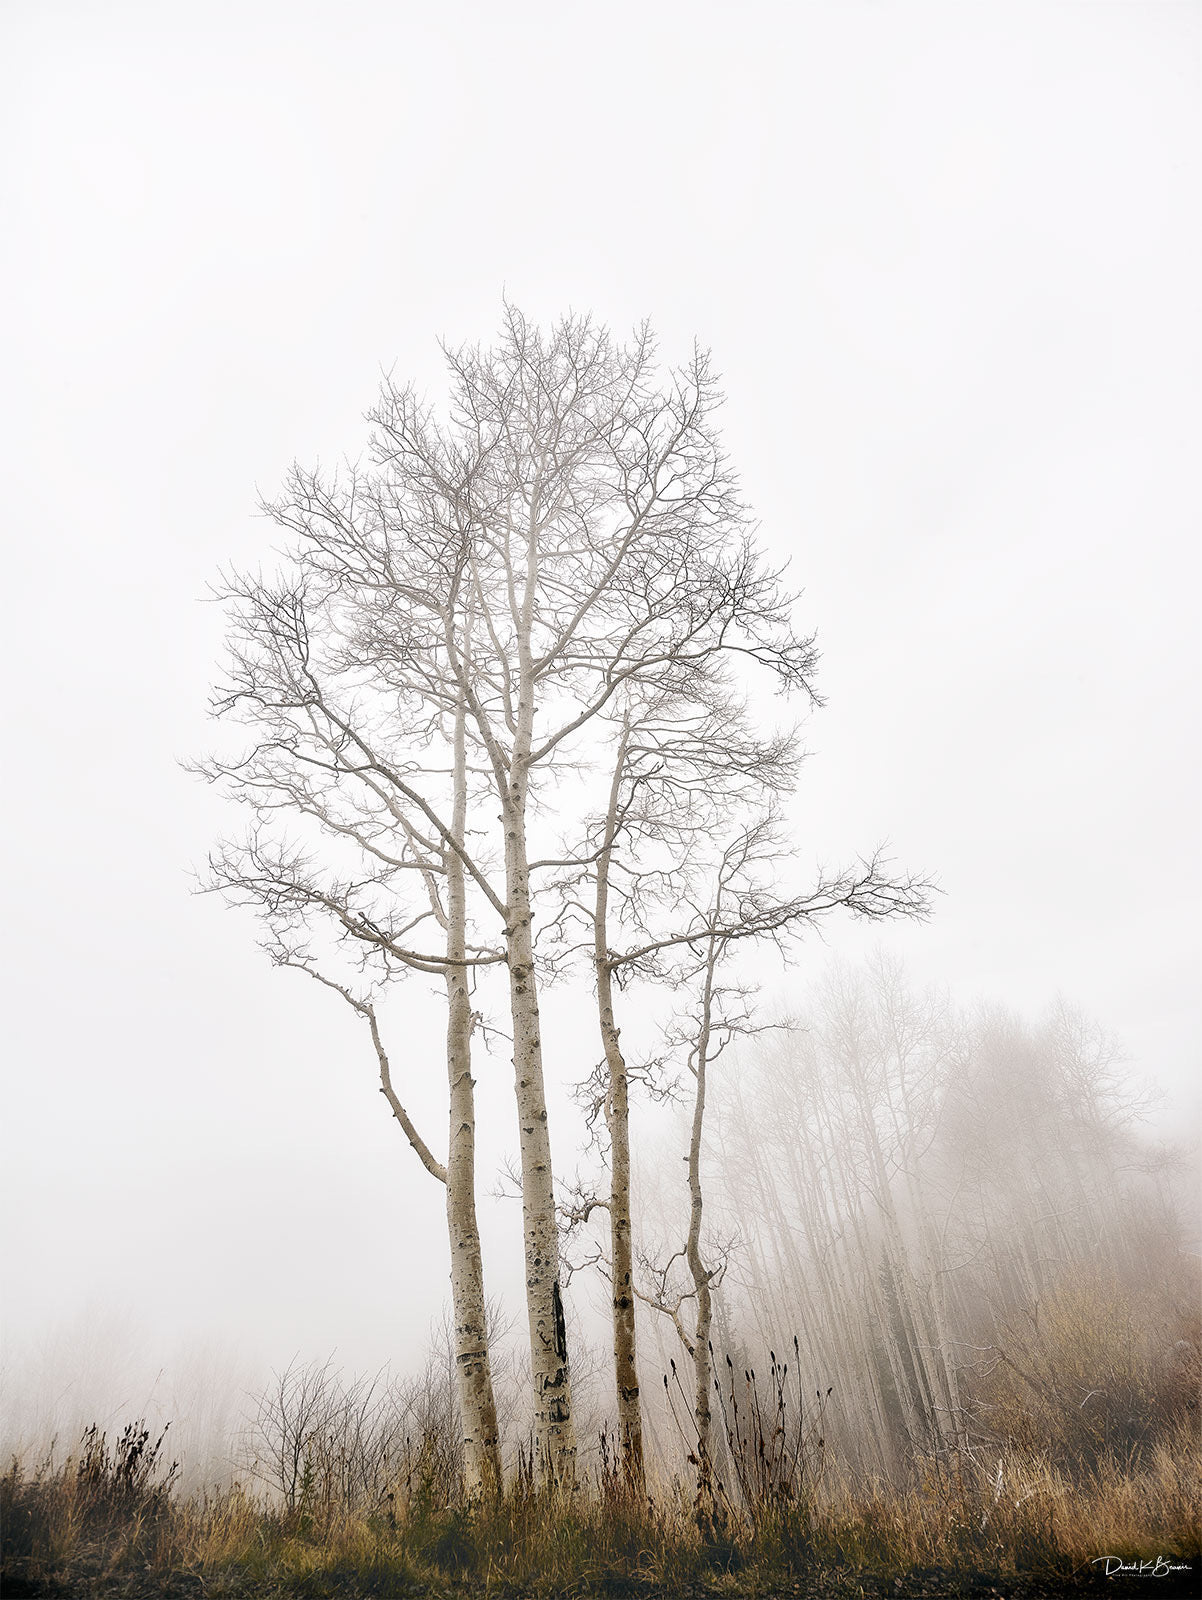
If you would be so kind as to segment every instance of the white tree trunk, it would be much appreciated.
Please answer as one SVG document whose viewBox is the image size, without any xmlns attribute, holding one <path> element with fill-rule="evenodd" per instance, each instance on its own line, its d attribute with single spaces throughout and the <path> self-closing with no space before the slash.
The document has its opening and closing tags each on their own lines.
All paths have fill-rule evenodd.
<svg viewBox="0 0 1202 1600">
<path fill-rule="evenodd" d="M 710 1460 L 711 1400 L 713 1377 L 710 1337 L 712 1322 L 711 1276 L 701 1256 L 700 1243 L 703 1214 L 703 1194 L 700 1167 L 706 1096 L 706 1076 L 710 1046 L 714 977 L 717 958 L 715 943 L 711 938 L 705 972 L 701 1015 L 695 1060 L 696 1083 L 688 1163 L 688 1179 L 691 1203 L 686 1258 L 693 1281 L 697 1306 L 693 1356 L 695 1387 L 694 1409 L 698 1440 L 698 1453 L 703 1475 Z"/>
<path fill-rule="evenodd" d="M 627 1073 L 614 1018 L 612 999 L 612 972 L 602 958 L 597 967 L 599 1014 L 608 1072 L 608 1090 L 605 1103 L 610 1142 L 611 1180 L 609 1206 L 611 1248 L 613 1342 L 621 1459 L 625 1476 L 631 1487 L 641 1491 L 644 1481 L 644 1458 L 641 1409 L 637 1365 L 631 1212 L 631 1167 Z"/>
<path fill-rule="evenodd" d="M 543 1066 L 525 830 L 525 774 L 517 760 L 504 814 L 508 957 L 516 1094 L 519 1123 L 527 1302 L 534 1401 L 534 1431 L 541 1475 L 552 1484 L 574 1485 L 576 1445 L 572 1415 L 570 1375 L 559 1267 L 559 1246 Z"/>
<path fill-rule="evenodd" d="M 620 1458 L 626 1483 L 640 1494 L 645 1484 L 643 1433 L 637 1359 L 631 1212 L 631 1169 L 628 1078 L 613 1007 L 613 973 L 608 950 L 608 907 L 610 862 L 613 848 L 626 743 L 624 732 L 614 767 L 603 847 L 598 858 L 594 918 L 594 954 L 600 1031 L 605 1055 L 607 1078 L 605 1112 L 610 1141 L 610 1195 L 609 1202 L 613 1338 Z"/>
<path fill-rule="evenodd" d="M 445 1185 L 450 1256 L 457 1384 L 463 1435 L 465 1492 L 471 1500 L 501 1491 L 502 1479 L 496 1410 L 490 1367 L 482 1260 L 475 1199 L 475 1128 L 474 1083 L 471 1073 L 471 1007 L 466 962 L 466 902 L 464 862 L 453 849 L 443 852 L 447 885 L 447 1063 L 449 1090 L 449 1135 Z M 462 842 L 466 820 L 466 784 L 463 706 L 459 706 L 455 729 L 455 781 L 453 834 Z"/>
</svg>

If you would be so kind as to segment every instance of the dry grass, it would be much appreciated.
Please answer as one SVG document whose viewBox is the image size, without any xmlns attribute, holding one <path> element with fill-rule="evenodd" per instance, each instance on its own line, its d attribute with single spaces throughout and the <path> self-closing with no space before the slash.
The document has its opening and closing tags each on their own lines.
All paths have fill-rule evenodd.
<svg viewBox="0 0 1202 1600">
<path fill-rule="evenodd" d="M 1202 1571 L 1196 1328 L 1170 1325 L 1179 1343 L 1150 1338 L 1104 1284 L 1073 1278 L 1044 1300 L 1029 1332 L 984 1369 L 966 1417 L 979 1430 L 936 1458 L 918 1457 L 905 1484 L 841 1480 L 823 1445 L 824 1396 L 801 1395 L 798 1352 L 756 1374 L 726 1364 L 717 1382 L 718 1452 L 711 1464 L 690 1440 L 685 1390 L 673 1410 L 695 1477 L 659 1483 L 642 1499 L 631 1495 L 602 1436 L 600 1477 L 571 1495 L 540 1492 L 525 1461 L 502 1499 L 472 1507 L 460 1502 L 453 1417 L 398 1391 L 345 1384 L 328 1367 L 285 1373 L 260 1418 L 244 1486 L 189 1498 L 178 1494 L 164 1441 L 132 1425 L 112 1445 L 92 1428 L 72 1455 L 27 1469 L 16 1461 L 0 1482 L 6 1594 L 245 1597 L 304 1596 L 687 1594 L 844 1596 L 860 1593 L 964 1593 L 982 1575 L 1013 1593 L 1058 1592 L 1098 1577 L 1096 1558 L 1192 1561 L 1194 1582 Z"/>
<path fill-rule="evenodd" d="M 1099 1554 L 1151 1559 L 1169 1552 L 1196 1556 L 1202 1546 L 1202 1492 L 1195 1430 L 1183 1422 L 1155 1445 L 1136 1455 L 1105 1454 L 1084 1474 L 1057 1469 L 1046 1457 L 1008 1450 L 978 1474 L 930 1474 L 917 1486 L 904 1490 L 881 1486 L 873 1494 L 843 1489 L 820 1508 L 815 1519 L 816 1544 L 826 1554 L 860 1565 L 899 1571 L 925 1566 L 972 1567 L 1002 1573 L 1048 1570 L 1069 1571 L 1088 1566 Z"/>
<path fill-rule="evenodd" d="M 1167 1555 L 1197 1561 L 1200 1541 L 1196 1437 L 1184 1422 L 1134 1458 L 1111 1454 L 1083 1474 L 1060 1471 L 1043 1457 L 1010 1450 L 984 1471 L 932 1474 L 910 1488 L 825 1486 L 813 1499 L 727 1515 L 701 1533 L 691 1485 L 669 1485 L 642 1502 L 594 1490 L 552 1499 L 524 1485 L 496 1504 L 473 1509 L 434 1504 L 418 1493 L 388 1516 L 341 1512 L 317 1518 L 238 1489 L 187 1500 L 172 1493 L 168 1474 L 120 1475 L 110 1451 L 106 1473 L 97 1475 L 95 1444 L 57 1466 L 50 1461 L 28 1474 L 15 1464 L 2 1480 L 6 1593 L 270 1595 L 399 1595 L 407 1593 L 574 1594 L 621 1591 L 768 1593 L 802 1579 L 815 1594 L 853 1573 L 880 1581 L 919 1572 L 1039 1575 L 1067 1580 L 1101 1555 L 1150 1560 Z"/>
</svg>

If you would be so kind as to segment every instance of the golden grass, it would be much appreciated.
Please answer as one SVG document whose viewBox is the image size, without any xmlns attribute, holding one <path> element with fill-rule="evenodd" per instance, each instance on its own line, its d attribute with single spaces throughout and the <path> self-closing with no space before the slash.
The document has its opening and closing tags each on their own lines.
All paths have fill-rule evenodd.
<svg viewBox="0 0 1202 1600">
<path fill-rule="evenodd" d="M 879 1486 L 875 1492 L 841 1490 L 815 1511 L 815 1547 L 859 1566 L 897 1571 L 918 1567 L 976 1568 L 1004 1573 L 1082 1568 L 1101 1555 L 1150 1558 L 1170 1552 L 1196 1556 L 1202 1547 L 1202 1478 L 1193 1428 L 1181 1427 L 1133 1460 L 1107 1455 L 1085 1474 L 1068 1474 L 1042 1457 L 1008 1451 L 995 1457 L 990 1470 L 952 1481 L 932 1475 L 919 1486 L 903 1490 Z"/>
<path fill-rule="evenodd" d="M 343 1513 L 320 1519 L 280 1510 L 239 1488 L 188 1499 L 148 1486 L 126 1492 L 87 1482 L 76 1459 L 27 1474 L 15 1463 L 2 1482 L 6 1575 L 29 1584 L 73 1583 L 101 1593 L 139 1593 L 133 1578 L 166 1593 L 185 1593 L 189 1583 L 211 1596 L 430 1592 L 581 1594 L 626 1583 L 667 1592 L 735 1584 L 741 1593 L 768 1588 L 782 1576 L 842 1571 L 889 1575 L 929 1569 L 1009 1575 L 1081 1572 L 1098 1557 L 1198 1559 L 1202 1497 L 1194 1428 L 1181 1423 L 1135 1457 L 1104 1456 L 1086 1473 L 1067 1474 L 1042 1456 L 1010 1450 L 978 1470 L 951 1475 L 932 1472 L 911 1487 L 828 1485 L 810 1502 L 763 1512 L 757 1522 L 730 1512 L 701 1534 L 687 1487 L 669 1484 L 641 1503 L 592 1491 L 554 1498 L 527 1490 L 475 1510 L 411 1503 L 395 1519 Z"/>
</svg>

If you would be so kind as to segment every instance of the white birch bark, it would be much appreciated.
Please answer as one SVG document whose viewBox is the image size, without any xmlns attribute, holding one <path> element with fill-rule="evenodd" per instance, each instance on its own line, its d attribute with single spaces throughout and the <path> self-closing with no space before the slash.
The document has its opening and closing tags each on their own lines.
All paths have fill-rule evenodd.
<svg viewBox="0 0 1202 1600">
<path fill-rule="evenodd" d="M 534 1399 L 535 1442 L 542 1476 L 553 1484 L 574 1484 L 576 1445 L 572 1416 L 570 1374 L 559 1266 L 559 1250 L 533 942 L 532 917 L 525 832 L 525 774 L 516 770 L 504 816 L 510 998 L 513 1029 L 515 1084 L 519 1124 L 527 1304 Z"/>
<path fill-rule="evenodd" d="M 447 1064 L 449 1091 L 449 1129 L 446 1171 L 446 1208 L 450 1255 L 457 1387 L 463 1436 L 465 1493 L 472 1499 L 499 1492 L 502 1486 L 499 1439 L 489 1353 L 483 1268 L 475 1198 L 475 1112 L 471 1057 L 472 1018 L 466 959 L 466 892 L 464 862 L 455 850 L 443 852 L 447 892 Z M 466 823 L 466 781 L 464 707 L 457 706 L 454 734 L 454 788 L 452 830 L 456 840 L 463 842 Z"/>
<path fill-rule="evenodd" d="M 710 1460 L 711 1400 L 713 1377 L 710 1337 L 712 1322 L 712 1274 L 703 1261 L 700 1244 L 704 1205 L 700 1166 L 707 1086 L 707 1071 L 710 1052 L 715 970 L 718 957 L 717 942 L 711 937 L 708 944 L 701 1001 L 700 1023 L 694 1057 L 695 1091 L 688 1160 L 688 1181 L 690 1196 L 690 1218 L 686 1246 L 686 1259 L 693 1282 L 696 1300 L 696 1319 L 693 1355 L 695 1392 L 694 1407 L 698 1441 L 698 1453 L 703 1475 Z"/>
<path fill-rule="evenodd" d="M 502 759 L 484 716 L 476 714 L 501 789 L 506 901 L 505 927 L 519 1133 L 526 1289 L 534 1411 L 534 1437 L 541 1478 L 552 1486 L 575 1487 L 576 1449 L 565 1317 L 560 1276 L 559 1243 L 545 1085 L 527 836 L 527 820 L 535 715 L 535 676 L 531 641 L 539 570 L 539 486 L 536 478 L 529 506 L 521 587 L 507 551 L 507 589 L 516 642 L 517 696 L 508 761 Z"/>
<path fill-rule="evenodd" d="M 613 968 L 609 958 L 608 935 L 609 879 L 627 737 L 624 729 L 614 768 L 602 847 L 597 860 L 594 914 L 594 952 L 599 1022 L 608 1078 L 604 1106 L 610 1141 L 610 1195 L 609 1202 L 613 1344 L 618 1415 L 620 1461 L 627 1484 L 640 1493 L 645 1481 L 641 1410 L 637 1360 L 631 1212 L 631 1169 L 628 1078 L 613 1006 Z"/>
</svg>

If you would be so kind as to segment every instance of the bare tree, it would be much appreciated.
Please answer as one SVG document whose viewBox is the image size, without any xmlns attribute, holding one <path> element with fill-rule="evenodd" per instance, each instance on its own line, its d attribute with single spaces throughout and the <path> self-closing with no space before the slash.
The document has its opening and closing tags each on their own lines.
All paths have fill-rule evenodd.
<svg viewBox="0 0 1202 1600">
<path fill-rule="evenodd" d="M 233 605 L 230 681 L 214 700 L 215 713 L 251 725 L 256 739 L 248 752 L 199 764 L 199 770 L 251 810 L 254 819 L 248 838 L 228 842 L 210 857 L 208 886 L 259 912 L 264 944 L 275 964 L 299 968 L 341 996 L 367 1024 L 379 1069 L 381 1092 L 423 1167 L 445 1187 L 466 1488 L 471 1495 L 500 1488 L 501 1466 L 487 1339 L 483 1271 L 475 1199 L 475 1119 L 471 1056 L 470 971 L 503 958 L 469 937 L 466 886 L 469 860 L 465 845 L 469 782 L 462 700 L 424 725 L 394 727 L 374 696 L 359 685 L 360 666 L 333 593 L 301 575 L 288 582 L 233 578 L 224 592 Z M 449 1095 L 448 1153 L 445 1165 L 435 1157 L 398 1096 L 371 992 L 408 971 L 443 977 L 447 1001 L 446 1061 Z M 430 742 L 449 720 L 447 763 L 444 798 L 447 822 L 415 785 L 405 741 Z M 306 843 L 280 834 L 280 819 L 309 826 Z M 350 977 L 331 976 L 352 952 Z M 471 862 L 472 875 L 486 883 L 482 870 Z"/>
<path fill-rule="evenodd" d="M 321 652 L 337 678 L 337 693 L 317 680 L 307 638 L 297 639 L 288 666 L 286 698 L 325 744 L 324 773 L 358 784 L 359 818 L 340 813 L 331 826 L 369 850 L 402 818 L 413 844 L 395 871 L 455 857 L 476 911 L 499 919 L 509 987 L 521 1161 L 528 1316 L 537 1444 L 543 1472 L 554 1482 L 573 1478 L 575 1446 L 544 1073 L 535 928 L 540 876 L 559 862 L 531 848 L 541 796 L 595 755 L 599 721 L 624 694 L 649 689 L 684 697 L 715 656 L 768 669 L 783 688 L 806 688 L 815 650 L 790 627 L 790 596 L 760 554 L 713 422 L 721 398 L 708 356 L 698 350 L 683 367 L 661 374 L 647 328 L 622 345 L 586 318 L 567 317 L 544 336 L 509 306 L 496 348 L 448 351 L 451 403 L 441 422 L 409 389 L 387 382 L 373 412 L 372 463 L 330 475 L 295 468 L 268 514 L 294 538 L 288 561 L 300 576 L 283 597 L 304 619 L 316 606 L 325 629 Z M 491 857 L 479 827 L 460 838 L 435 778 L 456 709 L 463 707 L 472 814 L 479 812 L 487 785 L 499 809 L 500 834 Z M 437 969 L 421 947 L 402 943 L 424 925 L 418 914 L 405 925 L 342 921 L 351 937 L 367 940 L 381 960 Z M 467 942 L 464 962 L 494 960 L 490 949 Z"/>
<path fill-rule="evenodd" d="M 786 789 L 797 768 L 792 734 L 758 739 L 750 730 L 747 709 L 725 686 L 712 658 L 707 672 L 695 671 L 687 693 L 625 692 L 620 722 L 615 717 L 611 776 L 605 809 L 588 831 L 585 877 L 592 876 L 592 901 L 576 900 L 575 909 L 589 925 L 603 1060 L 589 1087 L 592 1118 L 603 1113 L 608 1143 L 609 1189 L 605 1199 L 579 1184 L 566 1209 L 572 1227 L 604 1208 L 609 1220 L 608 1260 L 594 1258 L 608 1273 L 612 1291 L 613 1343 L 620 1460 L 625 1480 L 638 1490 L 644 1477 L 631 1214 L 630 1069 L 623 1050 L 616 1015 L 615 986 L 636 977 L 663 981 L 675 974 L 668 958 L 696 932 L 673 924 L 671 916 L 701 839 L 708 838 L 718 808 L 737 805 L 742 797 Z M 638 931 L 654 946 L 631 958 L 619 945 Z M 662 942 L 648 932 L 656 918 L 670 935 Z"/>
<path fill-rule="evenodd" d="M 787 857 L 776 818 L 769 813 L 748 822 L 727 845 L 711 868 L 708 898 L 684 901 L 692 920 L 672 939 L 691 954 L 680 976 L 693 990 L 692 1002 L 673 1028 L 673 1042 L 682 1050 L 694 1085 L 687 1155 L 689 1222 L 684 1244 L 675 1256 L 687 1266 L 689 1286 L 670 1299 L 667 1292 L 669 1262 L 658 1268 L 656 1291 L 645 1298 L 672 1317 L 694 1368 L 694 1417 L 701 1482 L 707 1483 L 711 1464 L 711 1396 L 714 1378 L 712 1344 L 713 1292 L 724 1271 L 724 1262 L 709 1260 L 703 1247 L 704 1191 L 701 1167 L 710 1068 L 735 1039 L 762 1031 L 766 1024 L 754 1012 L 755 985 L 723 978 L 723 966 L 743 942 L 769 940 L 778 944 L 840 909 L 873 921 L 897 916 L 926 917 L 932 884 L 915 876 L 890 877 L 879 854 L 852 869 L 824 879 L 807 895 L 782 899 L 771 886 Z M 691 1328 L 681 1318 L 685 1302 L 692 1302 Z M 628 953 L 627 961 L 643 960 L 646 948 Z M 663 949 L 669 941 L 659 939 L 653 946 Z"/>
<path fill-rule="evenodd" d="M 719 968 L 740 940 L 784 937 L 842 907 L 871 918 L 925 914 L 930 886 L 917 878 L 893 879 L 879 857 L 821 882 L 809 895 L 787 898 L 771 892 L 761 875 L 774 876 L 788 858 L 772 814 L 750 821 L 716 861 L 712 837 L 769 793 L 787 791 L 799 760 L 794 736 L 757 737 L 741 703 L 711 682 L 706 705 L 694 681 L 692 703 L 663 696 L 628 705 L 614 732 L 614 762 L 606 808 L 592 830 L 594 899 L 575 903 L 579 914 L 590 918 L 604 1061 L 591 1083 L 594 1116 L 603 1110 L 609 1139 L 610 1185 L 606 1199 L 579 1183 L 565 1208 L 570 1225 L 582 1223 L 598 1208 L 608 1211 L 610 1242 L 607 1267 L 612 1286 L 615 1364 L 623 1458 L 628 1480 L 639 1482 L 642 1449 L 631 1269 L 629 1074 L 617 1025 L 615 987 L 637 978 L 669 979 L 677 989 L 694 987 L 694 1001 L 670 1039 L 694 1079 L 689 1153 L 690 1222 L 684 1245 L 665 1262 L 642 1261 L 651 1285 L 640 1296 L 670 1317 L 695 1368 L 694 1413 L 702 1471 L 708 1471 L 710 1440 L 710 1339 L 713 1293 L 727 1259 L 703 1258 L 701 1154 L 709 1067 L 735 1036 L 759 1031 L 750 989 L 719 980 Z M 685 1285 L 672 1281 L 676 1261 L 688 1268 Z"/>
<path fill-rule="evenodd" d="M 498 347 L 447 352 L 453 386 L 448 422 L 439 424 L 409 390 L 387 383 L 375 412 L 374 469 L 329 480 L 297 471 L 271 513 L 298 536 L 314 571 L 360 607 L 354 637 L 357 653 L 400 700 L 428 709 L 462 696 L 478 771 L 491 783 L 500 811 L 503 890 L 497 893 L 465 859 L 465 869 L 502 920 L 509 983 L 521 1157 L 527 1292 L 537 1440 L 544 1471 L 553 1479 L 571 1478 L 575 1451 L 545 1089 L 534 924 L 540 859 L 530 851 L 532 808 L 543 788 L 586 759 L 591 727 L 624 688 L 642 684 L 683 686 L 716 649 L 769 667 L 786 687 L 804 683 L 814 650 L 789 629 L 789 598 L 755 549 L 747 517 L 713 427 L 719 392 L 707 357 L 701 353 L 660 382 L 648 330 L 621 346 L 585 318 L 566 318 L 545 337 L 509 307 Z"/>
</svg>

